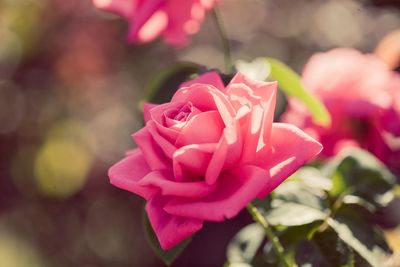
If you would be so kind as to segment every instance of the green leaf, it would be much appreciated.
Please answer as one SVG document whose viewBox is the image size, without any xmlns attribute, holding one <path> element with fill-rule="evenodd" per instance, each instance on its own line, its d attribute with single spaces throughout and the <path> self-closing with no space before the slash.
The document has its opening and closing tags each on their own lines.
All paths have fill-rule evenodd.
<svg viewBox="0 0 400 267">
<path fill-rule="evenodd" d="M 314 167 L 308 166 L 306 166 L 301 168 L 295 173 L 290 177 L 290 180 L 294 180 L 303 182 L 303 183 L 309 187 L 311 187 L 324 190 L 325 191 L 330 191 L 332 188 L 332 180 L 324 175 L 325 174 L 322 174 L 320 170 Z"/>
<path fill-rule="evenodd" d="M 389 256 L 390 250 L 381 231 L 377 228 L 365 220 L 365 218 L 359 217 L 352 208 L 341 207 L 334 218 L 329 218 L 327 222 L 338 235 L 340 239 L 344 241 L 348 245 L 370 264 L 374 267 L 382 266 L 382 262 Z"/>
<path fill-rule="evenodd" d="M 323 190 L 308 187 L 301 183 L 297 182 L 287 182 L 278 187 L 274 192 L 274 198 L 271 203 L 272 209 L 267 212 L 265 216 L 268 222 L 273 225 L 294 226 L 307 224 L 319 220 L 323 220 L 329 215 L 328 204 L 326 198 L 326 194 Z"/>
<path fill-rule="evenodd" d="M 304 241 L 298 244 L 295 257 L 296 263 L 300 266 L 311 266 L 316 267 L 320 266 L 323 267 L 350 266 L 354 259 L 354 254 L 351 248 L 348 247 L 346 243 L 344 243 L 332 229 L 325 230 L 327 231 L 317 233 L 313 236 L 312 240 Z"/>
<path fill-rule="evenodd" d="M 317 245 L 313 242 L 304 240 L 298 246 L 296 251 L 295 260 L 298 266 L 301 267 L 323 267 L 330 266 L 330 265 L 325 258 L 323 254 L 319 249 Z"/>
<path fill-rule="evenodd" d="M 257 80 L 266 80 L 269 76 L 270 79 L 278 81 L 280 87 L 286 95 L 294 97 L 303 102 L 310 111 L 315 123 L 324 126 L 329 126 L 331 122 L 330 114 L 322 103 L 318 99 L 305 89 L 301 82 L 299 75 L 288 66 L 279 60 L 271 58 L 257 58 L 250 62 L 239 60 L 235 63 L 236 69 L 251 78 Z"/>
<path fill-rule="evenodd" d="M 327 215 L 323 212 L 312 207 L 307 206 L 303 204 L 293 203 L 283 203 L 275 208 L 268 212 L 266 216 L 269 222 L 273 225 L 295 226 L 300 225 L 307 224 L 317 220 L 323 220 Z"/>
<path fill-rule="evenodd" d="M 227 248 L 227 259 L 231 263 L 230 267 L 234 263 L 251 263 L 263 241 L 265 236 L 263 228 L 257 223 L 253 223 L 241 229 L 234 237 L 230 242 Z"/>
<path fill-rule="evenodd" d="M 375 206 L 369 202 L 362 198 L 354 195 L 346 195 L 342 197 L 342 200 L 343 204 L 348 205 L 356 205 L 360 206 L 364 208 L 372 214 L 373 213 L 377 211 L 376 206 Z"/>
<path fill-rule="evenodd" d="M 299 243 L 307 239 L 308 233 L 320 225 L 320 222 L 315 222 L 309 224 L 297 226 L 286 227 L 277 232 L 277 235 L 280 241 L 284 248 L 285 252 L 285 258 L 292 266 L 296 266 L 295 263 L 295 255 L 296 249 Z M 272 248 L 271 243 L 266 243 L 263 250 L 264 256 L 264 260 L 269 264 L 268 266 L 277 266 L 279 259 L 276 254 L 275 250 Z M 260 266 L 266 266 L 265 264 L 260 264 Z"/>
<path fill-rule="evenodd" d="M 148 218 L 146 214 L 144 213 L 143 217 L 144 223 L 143 221 L 147 240 L 150 245 L 159 258 L 163 260 L 164 263 L 168 266 L 170 266 L 183 251 L 186 247 L 191 241 L 191 238 L 187 239 L 176 246 L 168 250 L 163 250 L 160 246 L 159 242 L 152 228 Z"/>
<path fill-rule="evenodd" d="M 395 176 L 388 170 L 386 166 L 377 159 L 372 154 L 360 149 L 348 149 L 341 154 L 335 159 L 325 166 L 322 172 L 327 176 L 332 177 L 333 186 L 330 194 L 335 197 L 347 195 L 353 195 L 365 200 L 365 204 L 369 203 L 377 207 L 382 207 L 387 206 L 394 197 L 393 189 L 396 182 Z M 370 207 L 364 206 L 368 209 Z"/>
<path fill-rule="evenodd" d="M 140 111 L 144 103 L 147 102 L 162 103 L 170 100 L 171 97 L 181 83 L 188 79 L 191 75 L 198 74 L 205 68 L 200 65 L 189 62 L 178 62 L 166 68 L 157 73 L 151 80 L 148 84 L 145 89 L 145 94 L 139 105 Z"/>
<path fill-rule="evenodd" d="M 303 102 L 310 111 L 314 122 L 322 126 L 329 126 L 331 123 L 331 119 L 330 114 L 326 108 L 321 101 L 305 89 L 298 74 L 294 71 L 288 66 L 284 63 L 276 59 L 270 58 L 265 58 L 270 66 L 270 78 L 274 80 L 278 81 L 280 88 L 288 95 L 296 98 Z"/>
</svg>

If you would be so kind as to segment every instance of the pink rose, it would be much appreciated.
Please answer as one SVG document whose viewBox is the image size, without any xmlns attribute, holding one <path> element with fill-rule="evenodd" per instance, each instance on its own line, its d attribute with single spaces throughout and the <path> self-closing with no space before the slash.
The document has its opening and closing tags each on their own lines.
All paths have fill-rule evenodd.
<svg viewBox="0 0 400 267">
<path fill-rule="evenodd" d="M 146 104 L 144 112 L 146 126 L 132 135 L 138 147 L 124 159 L 109 169 L 109 176 L 112 184 L 141 196 L 147 200 L 146 210 L 151 224 L 163 249 L 169 249 L 201 229 L 204 221 L 221 221 L 235 216 L 251 201 L 257 197 L 264 197 L 307 161 L 317 155 L 322 149 L 321 145 L 296 127 L 286 123 L 273 123 L 277 87 L 277 83 L 260 82 L 251 80 L 241 74 L 237 74 L 226 88 L 217 72 L 210 72 L 181 85 L 169 103 L 158 105 Z"/>
<path fill-rule="evenodd" d="M 129 42 L 142 43 L 146 43 L 155 39 L 161 35 L 167 43 L 177 46 L 182 46 L 187 44 L 189 40 L 188 36 L 196 33 L 199 29 L 202 22 L 203 22 L 205 13 L 213 7 L 220 0 L 93 0 L 96 7 L 109 11 L 117 13 L 129 21 L 130 26 L 127 38 Z"/>
<path fill-rule="evenodd" d="M 377 118 L 375 123 L 377 132 L 374 139 L 370 140 L 371 144 L 369 147 L 370 151 L 373 153 L 384 162 L 400 177 L 400 74 L 393 74 L 388 87 L 392 97 L 393 103 L 391 107 L 387 109 L 381 114 Z"/>
<path fill-rule="evenodd" d="M 324 53 L 319 53 L 313 56 L 306 65 L 302 75 L 302 80 L 306 88 L 322 100 L 332 115 L 332 124 L 330 128 L 324 128 L 314 124 L 306 108 L 299 102 L 295 100 L 290 100 L 289 110 L 283 115 L 283 121 L 296 124 L 322 143 L 324 147 L 322 154 L 328 156 L 336 154 L 343 148 L 349 146 L 356 146 L 364 148 L 372 152 L 379 158 L 391 166 L 397 166 L 388 163 L 392 161 L 397 162 L 398 169 L 400 157 L 394 155 L 400 153 L 389 149 L 386 137 L 390 135 L 393 137 L 400 136 L 400 132 L 392 125 L 400 125 L 398 120 L 400 108 L 397 112 L 393 107 L 400 104 L 400 97 L 395 98 L 395 93 L 400 91 L 400 82 L 396 80 L 394 73 L 388 69 L 383 62 L 373 55 L 369 54 L 364 54 L 352 49 L 340 48 Z"/>
</svg>

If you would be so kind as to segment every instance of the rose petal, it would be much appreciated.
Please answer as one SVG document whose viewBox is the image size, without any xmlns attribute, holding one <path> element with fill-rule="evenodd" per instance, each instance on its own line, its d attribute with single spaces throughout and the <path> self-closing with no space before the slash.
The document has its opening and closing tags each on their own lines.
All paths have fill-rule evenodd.
<svg viewBox="0 0 400 267">
<path fill-rule="evenodd" d="M 158 106 L 158 104 L 146 103 L 145 102 L 143 106 L 144 120 L 146 124 L 151 118 L 151 116 L 150 111 L 154 108 Z"/>
<path fill-rule="evenodd" d="M 92 0 L 94 5 L 98 8 L 101 9 L 116 13 L 128 19 L 131 17 L 137 7 L 137 1 L 116 0 Z"/>
<path fill-rule="evenodd" d="M 220 172 L 224 169 L 229 168 L 233 166 L 238 162 L 242 154 L 243 144 L 241 135 L 240 128 L 236 121 L 233 121 L 233 125 L 226 127 L 223 132 L 223 135 L 218 144 L 208 166 L 205 177 L 207 184 L 214 184 L 218 179 Z"/>
<path fill-rule="evenodd" d="M 242 160 L 244 162 L 253 162 L 256 152 L 260 150 L 268 144 L 270 138 L 271 128 L 274 116 L 276 102 L 277 86 L 277 82 L 264 82 L 252 80 L 240 73 L 237 73 L 230 83 L 227 88 L 227 94 L 235 101 L 242 103 L 245 101 L 250 101 L 252 106 L 251 113 L 248 118 L 248 122 L 245 126 L 248 130 L 246 136 L 244 136 L 244 142 Z"/>
<path fill-rule="evenodd" d="M 179 182 L 173 181 L 173 174 L 168 171 L 154 171 L 147 174 L 144 178 L 140 180 L 139 184 L 143 186 L 157 187 L 161 189 L 161 194 L 166 195 L 184 197 L 192 198 L 196 198 L 203 197 L 209 194 L 215 190 L 215 186 L 210 186 L 202 182 Z"/>
<path fill-rule="evenodd" d="M 223 81 L 222 81 L 218 72 L 214 71 L 210 71 L 195 78 L 185 82 L 180 85 L 180 87 L 189 87 L 194 84 L 203 84 L 212 85 L 216 88 L 222 91 L 224 91 L 225 85 L 224 87 Z"/>
<path fill-rule="evenodd" d="M 180 103 L 166 103 L 157 106 L 150 111 L 151 119 L 155 124 L 159 133 L 169 141 L 174 142 L 178 135 L 179 131 L 175 129 L 167 127 L 164 116 L 165 112 L 169 111 L 173 109 L 178 109 L 184 104 Z"/>
<path fill-rule="evenodd" d="M 137 6 L 134 13 L 129 16 L 130 23 L 130 27 L 128 33 L 127 38 L 129 42 L 146 42 L 150 41 L 158 36 L 161 32 L 161 31 L 167 27 L 167 21 L 165 20 L 167 16 L 162 8 L 166 0 L 153 0 L 151 1 L 141 1 Z M 139 34 L 144 26 L 146 26 L 144 29 L 144 33 Z"/>
<path fill-rule="evenodd" d="M 258 195 L 270 178 L 268 172 L 268 171 L 256 166 L 244 165 L 224 172 L 218 181 L 216 190 L 209 195 L 201 199 L 197 199 L 194 201 L 190 199 L 180 198 L 172 199 L 166 204 L 164 208 L 168 213 L 186 217 L 194 218 L 202 220 L 215 221 L 222 221 L 225 219 L 234 217 L 251 201 Z"/>
<path fill-rule="evenodd" d="M 277 86 L 277 82 L 268 82 L 253 80 L 251 79 L 239 72 L 233 78 L 227 87 L 227 91 L 232 85 L 239 84 L 243 84 L 247 86 L 247 87 L 251 89 L 254 95 L 259 97 L 265 102 L 269 102 L 271 98 L 274 95 L 276 95 Z"/>
<path fill-rule="evenodd" d="M 197 33 L 204 18 L 205 10 L 203 6 L 198 3 L 198 0 L 169 0 L 165 10 L 168 12 L 169 18 L 169 22 L 168 27 L 165 31 L 163 36 L 168 43 L 178 46 L 183 46 L 187 44 L 189 40 L 187 36 Z"/>
<path fill-rule="evenodd" d="M 188 121 L 194 116 L 201 113 L 202 112 L 195 107 L 191 104 L 193 103 L 189 102 L 185 104 L 178 110 L 169 110 L 164 112 L 164 114 L 165 126 L 177 130 L 177 132 L 181 130 L 181 129 L 186 123 Z M 172 119 L 172 116 L 170 116 L 174 113 L 175 115 Z"/>
<path fill-rule="evenodd" d="M 373 55 L 365 55 L 354 49 L 344 48 L 338 48 L 325 53 L 318 53 L 311 57 L 304 69 L 302 76 L 302 80 L 306 88 L 307 88 L 322 99 L 337 98 L 350 100 L 353 99 L 363 100 L 384 108 L 388 107 L 392 101 L 389 93 L 385 90 L 380 90 L 378 95 L 376 92 L 377 88 L 386 88 L 388 82 L 390 78 L 390 73 L 384 63 Z"/>
<path fill-rule="evenodd" d="M 217 143 L 220 138 L 224 128 L 225 127 L 220 115 L 219 115 L 218 111 L 207 111 L 194 116 L 183 128 L 179 134 L 176 140 L 175 145 L 179 147 L 186 145 L 193 144 L 213 143 Z"/>
<path fill-rule="evenodd" d="M 206 9 L 210 9 L 221 0 L 200 0 L 200 2 Z"/>
<path fill-rule="evenodd" d="M 153 138 L 155 142 L 161 149 L 163 151 L 167 158 L 172 159 L 173 154 L 176 150 L 177 148 L 166 139 L 159 133 L 157 128 L 155 122 L 151 120 L 146 124 L 146 128 L 148 128 L 148 130 Z"/>
<path fill-rule="evenodd" d="M 168 169 L 170 164 L 164 154 L 159 145 L 155 141 L 149 131 L 147 127 L 143 127 L 143 128 L 133 134 L 132 137 L 140 149 L 140 150 L 144 152 L 143 156 L 148 164 L 152 170 L 157 170 Z"/>
<path fill-rule="evenodd" d="M 174 176 L 176 181 L 186 181 L 190 180 L 193 175 L 202 176 L 203 178 L 205 174 L 213 153 L 215 151 L 217 144 L 194 144 L 192 145 L 188 145 L 180 148 L 174 153 L 173 158 L 173 162 Z"/>
<path fill-rule="evenodd" d="M 231 103 L 225 94 L 219 90 L 212 86 L 201 84 L 194 84 L 189 87 L 185 87 L 178 90 L 174 95 L 171 102 L 179 102 L 184 103 L 189 101 L 197 108 L 204 112 L 217 109 L 225 125 L 231 125 L 236 113 Z"/>
<path fill-rule="evenodd" d="M 125 158 L 111 167 L 108 172 L 108 174 L 111 184 L 122 189 L 132 192 L 141 196 L 146 199 L 148 199 L 155 195 L 158 191 L 158 189 L 151 186 L 143 185 L 145 186 L 139 184 L 140 180 L 144 178 L 148 174 L 152 172 L 144 159 L 143 155 L 139 149 L 135 149 Z"/>
<path fill-rule="evenodd" d="M 161 9 L 156 11 L 141 27 L 141 28 L 136 31 L 135 26 L 130 30 L 128 34 L 128 41 L 133 42 L 145 43 L 150 42 L 156 39 L 163 31 L 167 29 L 169 21 L 169 17 L 166 11 Z"/>
<path fill-rule="evenodd" d="M 257 155 L 259 166 L 265 168 L 266 170 L 270 170 L 271 179 L 265 186 L 259 197 L 263 198 L 305 163 L 313 158 L 320 153 L 322 149 L 322 145 L 295 126 L 284 123 L 274 123 L 272 128 L 271 137 L 271 148 L 260 151 Z"/>
<path fill-rule="evenodd" d="M 167 200 L 165 197 L 155 197 L 148 201 L 146 205 L 146 209 L 149 219 L 151 225 L 160 243 L 161 247 L 165 250 L 169 249 L 175 246 L 195 233 L 201 229 L 203 225 L 203 221 L 195 219 L 182 217 L 169 214 L 163 210 L 164 205 Z"/>
</svg>

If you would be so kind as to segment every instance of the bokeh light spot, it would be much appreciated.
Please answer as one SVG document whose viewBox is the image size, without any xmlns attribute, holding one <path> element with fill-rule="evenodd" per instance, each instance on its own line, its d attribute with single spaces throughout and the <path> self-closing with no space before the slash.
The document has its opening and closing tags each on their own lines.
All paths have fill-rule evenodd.
<svg viewBox="0 0 400 267">
<path fill-rule="evenodd" d="M 25 266 L 34 267 L 43 267 L 47 266 L 42 258 L 32 244 L 25 240 L 21 238 L 17 235 L 7 229 L 1 229 L 5 227 L 0 226 L 0 261 L 0 265 L 6 267 L 27 267 Z"/>
<path fill-rule="evenodd" d="M 91 166 L 92 157 L 88 151 L 77 143 L 72 141 L 60 139 L 49 139 L 44 145 L 39 152 L 35 162 L 34 170 L 36 182 L 39 189 L 44 195 L 59 197 L 68 197 L 78 192 L 84 185 Z"/>
<path fill-rule="evenodd" d="M 15 69 L 18 65 L 21 59 L 22 53 L 22 48 L 20 40 L 16 34 L 0 24 L 0 39 L 2 40 L 0 43 L 0 78 L 4 78 L 12 75 Z"/>
</svg>

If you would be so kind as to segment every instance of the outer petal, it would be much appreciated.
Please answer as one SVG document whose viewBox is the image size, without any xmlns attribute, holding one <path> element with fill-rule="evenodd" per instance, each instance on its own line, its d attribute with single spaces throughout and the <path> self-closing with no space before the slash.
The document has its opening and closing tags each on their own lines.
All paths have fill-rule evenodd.
<svg viewBox="0 0 400 267">
<path fill-rule="evenodd" d="M 271 149 L 260 151 L 257 156 L 258 160 L 260 166 L 270 171 L 271 179 L 264 187 L 264 188 L 259 196 L 261 199 L 274 189 L 299 168 L 304 164 L 319 154 L 322 149 L 322 145 L 295 126 L 283 123 L 274 123 L 272 128 L 271 139 Z"/>
<path fill-rule="evenodd" d="M 215 151 L 217 144 L 192 144 L 180 148 L 174 153 L 173 158 L 173 164 L 174 176 L 176 181 L 186 181 L 191 180 L 192 176 L 197 176 L 204 177 L 214 151 Z"/>
<path fill-rule="evenodd" d="M 223 134 L 217 145 L 214 153 L 207 168 L 205 178 L 207 184 L 213 184 L 217 181 L 221 171 L 224 169 L 229 168 L 233 166 L 240 160 L 242 153 L 243 145 L 241 133 L 239 124 L 233 120 L 232 125 L 228 125 L 224 130 Z"/>
<path fill-rule="evenodd" d="M 199 84 L 205 84 L 212 85 L 216 88 L 222 91 L 224 91 L 224 87 L 225 87 L 221 78 L 217 71 L 211 71 L 209 72 L 208 72 L 199 76 L 199 77 L 193 79 L 182 83 L 180 87 L 189 87 L 194 84 L 198 83 Z"/>
<path fill-rule="evenodd" d="M 173 215 L 166 213 L 163 208 L 165 203 L 167 199 L 163 197 L 155 197 L 147 202 L 146 206 L 146 210 L 151 224 L 153 229 L 156 234 L 161 246 L 165 250 L 170 249 L 189 237 L 201 229 L 203 225 L 203 221 L 196 219 L 187 218 Z"/>
<path fill-rule="evenodd" d="M 251 102 L 251 112 L 247 119 L 247 123 L 243 125 L 246 133 L 244 137 L 244 142 L 242 160 L 244 162 L 251 163 L 256 155 L 256 152 L 260 150 L 269 143 L 271 128 L 274 116 L 276 102 L 277 84 L 276 82 L 264 82 L 252 80 L 248 78 L 240 73 L 237 73 L 227 88 L 228 95 L 235 101 L 242 102 L 246 100 Z"/>
<path fill-rule="evenodd" d="M 173 174 L 169 171 L 154 171 L 147 174 L 144 178 L 139 181 L 139 184 L 143 186 L 157 187 L 161 189 L 161 194 L 165 195 L 174 196 L 193 198 L 203 197 L 209 194 L 214 191 L 216 186 L 210 186 L 202 181 L 198 182 L 177 182 L 173 180 Z"/>
<path fill-rule="evenodd" d="M 277 86 L 277 82 L 268 82 L 253 80 L 251 79 L 239 72 L 233 78 L 227 88 L 234 84 L 243 84 L 252 89 L 254 95 L 261 97 L 264 101 L 269 101 L 269 98 L 270 100 L 272 94 L 276 94 Z"/>
<path fill-rule="evenodd" d="M 138 131 L 133 134 L 132 137 L 140 149 L 141 151 L 145 152 L 143 156 L 145 157 L 146 162 L 151 169 L 152 170 L 157 170 L 168 169 L 169 165 L 168 161 L 160 147 L 155 141 L 147 127 L 144 127 Z"/>
<path fill-rule="evenodd" d="M 172 144 L 171 144 L 169 140 L 165 139 L 164 136 L 160 135 L 160 134 L 156 126 L 155 122 L 151 120 L 146 125 L 146 129 L 147 127 L 149 131 L 154 140 L 161 149 L 166 157 L 169 159 L 172 159 L 172 156 L 174 152 L 175 152 L 177 148 Z"/>
<path fill-rule="evenodd" d="M 140 180 L 152 171 L 150 169 L 145 161 L 143 155 L 139 149 L 135 149 L 124 159 L 114 165 L 109 169 L 108 174 L 111 184 L 122 189 L 132 192 L 141 196 L 146 199 L 148 199 L 155 195 L 158 191 L 158 189 L 152 186 L 145 185 L 145 186 L 139 184 Z"/>
<path fill-rule="evenodd" d="M 220 1 L 221 0 L 200 0 L 200 2 L 206 9 L 210 9 Z"/>
<path fill-rule="evenodd" d="M 173 199 L 166 204 L 164 208 L 167 212 L 175 215 L 188 217 L 211 221 L 222 221 L 227 218 L 231 218 L 235 216 L 252 200 L 258 195 L 270 178 L 267 170 L 265 170 L 256 166 L 247 165 L 238 167 L 225 172 L 222 175 L 218 181 L 217 187 L 213 193 L 201 199 L 194 200 L 182 198 Z"/>
<path fill-rule="evenodd" d="M 156 39 L 167 27 L 169 18 L 167 13 L 162 9 L 158 10 L 139 28 L 136 27 L 136 22 L 133 22 L 127 37 L 128 42 L 134 42 L 145 43 L 150 42 Z"/>
<path fill-rule="evenodd" d="M 169 0 L 166 8 L 169 18 L 169 23 L 167 28 L 164 33 L 164 37 L 167 42 L 173 45 L 180 46 L 186 45 L 189 41 L 188 36 L 194 34 L 199 31 L 200 25 L 204 19 L 205 9 L 202 5 L 198 3 L 198 0 Z"/>
<path fill-rule="evenodd" d="M 145 123 L 151 119 L 151 117 L 150 110 L 158 106 L 157 104 L 148 103 L 144 103 L 143 107 L 144 119 Z"/>
<path fill-rule="evenodd" d="M 348 101 L 355 100 L 363 100 L 384 108 L 390 105 L 391 99 L 386 90 L 380 90 L 378 95 L 376 92 L 377 88 L 385 89 L 390 78 L 390 73 L 382 61 L 372 55 L 365 55 L 356 50 L 347 48 L 338 48 L 325 53 L 317 53 L 309 60 L 302 74 L 302 80 L 307 88 L 308 88 L 315 94 L 323 99 L 336 98 L 347 99 Z"/>
<path fill-rule="evenodd" d="M 161 104 L 154 108 L 150 110 L 150 116 L 158 131 L 163 137 L 167 138 L 170 142 L 174 142 L 179 132 L 175 129 L 166 127 L 166 124 L 164 116 L 165 112 L 169 110 L 178 108 L 183 104 L 181 103 L 163 103 L 165 104 Z"/>
<path fill-rule="evenodd" d="M 166 0 L 152 0 L 150 1 L 141 1 L 138 3 L 134 13 L 132 13 L 128 19 L 130 20 L 130 27 L 127 38 L 131 42 L 148 42 L 154 39 L 167 27 L 168 21 L 168 17 L 163 8 Z"/>
<path fill-rule="evenodd" d="M 137 7 L 138 1 L 136 0 L 92 0 L 94 5 L 98 8 L 101 9 L 117 13 L 126 18 L 130 18 L 136 9 Z"/>
</svg>

